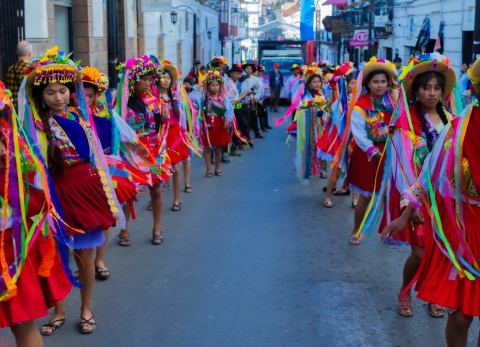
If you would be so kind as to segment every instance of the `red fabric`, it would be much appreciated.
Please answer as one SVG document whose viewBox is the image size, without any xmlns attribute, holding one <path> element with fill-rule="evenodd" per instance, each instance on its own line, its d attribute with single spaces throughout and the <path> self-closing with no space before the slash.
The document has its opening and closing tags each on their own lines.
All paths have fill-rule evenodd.
<svg viewBox="0 0 480 347">
<path fill-rule="evenodd" d="M 229 145 L 231 142 L 231 134 L 228 128 L 225 128 L 224 123 L 225 121 L 223 117 L 213 117 L 207 116 L 203 125 L 202 140 L 202 145 L 205 147 L 221 147 Z M 207 125 L 207 129 L 205 129 L 205 122 Z M 207 136 L 207 131 L 208 133 L 208 139 Z"/>
<path fill-rule="evenodd" d="M 373 193 L 375 187 L 377 191 L 380 187 L 382 172 L 383 174 L 384 159 L 380 160 L 380 156 L 377 156 L 368 161 L 368 155 L 364 152 L 355 144 L 352 153 L 351 152 L 347 175 L 349 178 L 350 184 L 356 188 L 369 193 Z M 376 144 L 376 145 L 382 153 L 385 143 Z M 377 172 L 377 168 L 380 166 L 378 170 L 379 176 L 375 185 L 375 179 Z"/>
<path fill-rule="evenodd" d="M 181 128 L 180 123 L 175 123 L 177 124 L 170 125 L 168 130 L 166 142 L 167 150 L 168 155 L 172 164 L 173 165 L 177 164 L 190 157 L 189 149 L 184 142 L 182 135 L 183 130 Z"/>
<path fill-rule="evenodd" d="M 468 126 L 463 146 L 463 150 L 464 156 L 468 161 L 470 169 L 472 180 L 476 187 L 480 187 L 480 138 L 479 134 L 480 124 L 480 107 L 474 107 L 472 111 L 471 117 Z"/>
<path fill-rule="evenodd" d="M 328 155 L 332 155 L 332 159 L 337 152 L 340 145 L 341 138 L 339 138 L 337 128 L 332 125 L 330 122 L 324 129 L 322 135 L 318 138 L 317 143 L 317 148 L 323 153 Z M 330 134 L 330 130 L 333 126 L 333 128 Z"/>
<path fill-rule="evenodd" d="M 420 299 L 440 305 L 451 309 L 458 310 L 467 315 L 472 316 L 480 316 L 480 280 L 471 281 L 465 278 L 461 279 L 454 269 L 451 263 L 436 244 L 432 237 L 433 233 L 431 226 L 426 234 L 426 244 L 419 272 L 419 277 L 416 287 Z M 466 229 L 466 239 L 468 244 L 476 259 L 480 259 L 480 233 L 478 233 L 478 225 L 480 221 L 480 207 L 472 205 L 464 204 L 463 208 L 464 212 L 464 221 Z M 457 249 L 458 243 L 455 232 L 449 219 L 446 212 L 445 203 L 455 204 L 453 200 L 445 201 L 441 196 L 437 196 L 437 200 L 444 231 L 451 244 L 453 249 Z"/>
<path fill-rule="evenodd" d="M 59 198 L 65 221 L 71 228 L 67 228 L 67 232 L 71 235 L 79 235 L 73 228 L 77 228 L 87 233 L 94 230 L 106 230 L 115 224 L 115 219 L 110 210 L 98 173 L 87 163 L 80 163 L 65 168 L 63 175 L 58 175 L 53 177 L 56 193 Z"/>
<path fill-rule="evenodd" d="M 409 108 L 411 121 L 412 121 L 413 128 L 416 135 L 421 135 L 422 129 L 422 125 L 418 115 L 415 109 L 415 108 L 410 106 Z M 409 131 L 411 130 L 410 127 L 408 120 L 405 113 L 403 113 L 401 117 L 399 117 L 393 125 L 396 128 L 403 129 Z"/>
<path fill-rule="evenodd" d="M 56 302 L 64 300 L 69 293 L 72 287 L 64 272 L 60 257 L 57 252 L 49 277 L 40 277 L 37 272 L 42 262 L 43 252 L 47 245 L 48 240 L 40 235 L 36 240 L 26 259 L 22 272 L 17 282 L 17 295 L 11 299 L 5 302 L 0 302 L 0 328 L 2 328 L 34 320 L 48 315 L 48 309 L 53 307 Z M 13 259 L 13 249 L 6 247 L 6 251 L 7 259 Z M 11 230 L 7 230 L 5 236 L 7 241 L 11 238 Z M 9 240 L 6 244 L 10 244 Z"/>
<path fill-rule="evenodd" d="M 128 202 L 137 201 L 137 191 L 134 183 L 129 180 L 129 179 L 122 177 L 117 176 L 113 176 L 112 179 L 114 181 L 115 191 L 118 201 L 121 204 Z"/>
</svg>

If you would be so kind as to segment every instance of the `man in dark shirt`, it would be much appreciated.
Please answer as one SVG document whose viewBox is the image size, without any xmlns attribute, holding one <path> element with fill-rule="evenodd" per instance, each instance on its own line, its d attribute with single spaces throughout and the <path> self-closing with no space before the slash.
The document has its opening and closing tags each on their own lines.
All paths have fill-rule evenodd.
<svg viewBox="0 0 480 347">
<path fill-rule="evenodd" d="M 18 92 L 22 81 L 24 77 L 24 72 L 32 58 L 32 48 L 31 44 L 26 41 L 20 41 L 17 45 L 17 52 L 18 60 L 15 64 L 10 66 L 7 71 L 6 78 L 6 87 L 11 90 L 12 94 L 13 102 L 16 109 L 18 104 Z"/>
<path fill-rule="evenodd" d="M 278 113 L 278 108 L 280 97 L 280 93 L 282 89 L 284 83 L 282 74 L 279 69 L 280 65 L 278 62 L 273 64 L 274 70 L 270 74 L 269 78 L 269 82 L 271 101 L 271 110 Z"/>
</svg>

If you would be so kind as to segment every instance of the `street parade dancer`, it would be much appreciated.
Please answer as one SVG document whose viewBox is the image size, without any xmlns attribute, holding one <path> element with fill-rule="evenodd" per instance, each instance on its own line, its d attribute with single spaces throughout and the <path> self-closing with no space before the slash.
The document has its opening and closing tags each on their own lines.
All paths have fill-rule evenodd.
<svg viewBox="0 0 480 347">
<path fill-rule="evenodd" d="M 214 173 L 215 176 L 222 176 L 222 172 L 220 169 L 222 154 L 222 148 L 230 144 L 232 136 L 230 131 L 231 123 L 234 117 L 233 108 L 231 101 L 228 97 L 227 92 L 224 86 L 224 79 L 219 70 L 211 70 L 207 75 L 204 81 L 204 93 L 202 109 L 202 114 L 199 120 L 202 125 L 202 144 L 204 151 L 206 170 L 205 176 L 209 178 L 212 177 L 212 167 L 211 169 L 212 152 L 215 152 L 214 159 L 215 168 Z"/>
<path fill-rule="evenodd" d="M 480 138 L 477 133 L 480 126 L 480 109 L 478 105 L 480 74 L 480 60 L 477 60 L 468 71 L 475 97 L 460 117 L 455 118 L 451 123 L 444 126 L 424 163 L 416 183 L 402 194 L 409 203 L 400 216 L 389 224 L 382 232 L 382 238 L 393 237 L 403 232 L 414 215 L 423 209 L 427 210 L 431 218 L 424 225 L 425 247 L 419 270 L 416 276 L 417 280 L 416 289 L 421 300 L 432 302 L 447 308 L 449 313 L 445 331 L 447 346 L 467 346 L 469 329 L 474 317 L 480 316 L 480 269 L 478 265 L 480 254 L 480 237 L 478 231 L 478 225 L 480 221 Z"/>
<path fill-rule="evenodd" d="M 46 51 L 45 56 L 33 58 L 19 93 L 19 107 L 27 135 L 40 147 L 41 153 L 46 160 L 53 184 L 71 240 L 69 245 L 74 251 L 74 258 L 77 264 L 81 286 L 80 333 L 89 334 L 96 330 L 92 301 L 95 272 L 94 256 L 95 248 L 101 246 L 105 239 L 105 231 L 116 224 L 116 220 L 122 219 L 123 215 L 115 194 L 101 145 L 91 126 L 93 122 L 87 108 L 79 67 L 65 54 L 55 47 Z M 49 336 L 65 323 L 64 302 L 58 302 L 50 321 L 42 327 L 42 334 Z"/>
<path fill-rule="evenodd" d="M 127 59 L 125 63 L 120 66 L 120 76 L 119 91 L 115 110 L 134 131 L 140 141 L 146 148 L 149 156 L 155 160 L 156 166 L 152 166 L 144 173 L 140 170 L 134 178 L 135 183 L 143 186 L 147 186 L 150 193 L 153 220 L 152 237 L 152 245 L 159 245 L 163 243 L 164 238 L 161 226 L 162 206 L 162 186 L 168 181 L 170 174 L 170 162 L 166 150 L 167 115 L 160 112 L 157 100 L 152 93 L 151 87 L 154 82 L 152 77 L 157 73 L 159 65 L 158 59 L 144 55 Z M 128 228 L 124 228 L 119 235 L 119 245 L 126 247 L 131 245 Z M 125 204 L 124 209 L 127 222 L 130 216 L 130 209 Z"/>
<path fill-rule="evenodd" d="M 437 53 L 414 56 L 403 70 L 401 77 L 401 88 L 400 97 L 394 112 L 390 127 L 390 137 L 387 142 L 385 152 L 385 162 L 384 171 L 379 173 L 378 179 L 382 176 L 380 188 L 375 194 L 358 231 L 357 238 L 361 239 L 366 232 L 382 231 L 385 224 L 398 217 L 408 203 L 407 199 L 402 200 L 401 196 L 410 186 L 414 185 L 422 168 L 423 162 L 431 150 L 442 129 L 447 126 L 453 117 L 444 107 L 444 101 L 451 98 L 456 79 L 455 74 L 447 58 Z M 425 210 L 419 210 L 412 219 L 408 226 L 399 233 L 387 239 L 388 243 L 399 244 L 405 243 L 411 246 L 411 253 L 404 265 L 401 292 L 407 291 L 407 295 L 399 295 L 398 313 L 409 318 L 413 315 L 413 309 L 410 291 L 410 285 L 419 267 L 425 245 L 425 224 L 430 224 L 430 219 Z M 428 306 L 429 314 L 433 317 L 443 317 L 444 313 L 442 308 L 430 302 Z"/>
<path fill-rule="evenodd" d="M 48 315 L 48 310 L 59 301 L 64 300 L 69 293 L 72 285 L 68 278 L 68 253 L 66 244 L 68 237 L 64 231 L 61 213 L 56 205 L 54 189 L 49 182 L 48 170 L 38 148 L 25 138 L 25 134 L 19 122 L 11 100 L 11 94 L 0 81 L 0 183 L 2 218 L 0 253 L 0 328 L 10 327 L 18 347 L 42 347 L 43 342 L 34 320 Z"/>
<path fill-rule="evenodd" d="M 372 57 L 359 74 L 349 107 L 347 118 L 347 129 L 344 134 L 340 147 L 345 151 L 350 142 L 349 135 L 350 130 L 354 141 L 352 152 L 349 157 L 347 174 L 351 189 L 358 192 L 359 196 L 354 215 L 354 225 L 349 242 L 353 244 L 360 244 L 356 235 L 373 192 L 377 190 L 380 183 L 376 178 L 378 172 L 383 172 L 384 160 L 382 154 L 388 134 L 388 127 L 395 104 L 391 89 L 395 71 L 394 65 L 387 60 L 380 58 Z"/>
</svg>

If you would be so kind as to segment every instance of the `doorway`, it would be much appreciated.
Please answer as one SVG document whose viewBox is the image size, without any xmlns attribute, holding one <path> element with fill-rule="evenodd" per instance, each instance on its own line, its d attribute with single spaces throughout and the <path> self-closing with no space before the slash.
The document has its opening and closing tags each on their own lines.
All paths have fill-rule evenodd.
<svg viewBox="0 0 480 347">
<path fill-rule="evenodd" d="M 73 52 L 74 48 L 73 46 L 72 23 L 72 8 L 68 6 L 58 5 L 54 5 L 55 27 L 55 42 L 59 47 L 60 51 L 67 52 L 65 53 Z"/>
</svg>

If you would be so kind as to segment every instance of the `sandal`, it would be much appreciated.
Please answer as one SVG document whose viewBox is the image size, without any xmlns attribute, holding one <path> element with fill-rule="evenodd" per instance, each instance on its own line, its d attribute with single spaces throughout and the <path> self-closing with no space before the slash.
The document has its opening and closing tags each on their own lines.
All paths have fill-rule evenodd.
<svg viewBox="0 0 480 347">
<path fill-rule="evenodd" d="M 322 172 L 321 172 L 319 176 L 321 179 L 326 179 L 328 177 L 326 173 Z"/>
<path fill-rule="evenodd" d="M 90 319 L 86 319 L 80 316 L 81 320 L 79 329 L 81 334 L 89 334 L 93 333 L 96 329 L 96 323 L 94 320 L 94 316 L 93 313 Z M 87 327 L 90 327 L 90 329 L 85 328 Z"/>
<path fill-rule="evenodd" d="M 184 191 L 186 193 L 192 193 L 192 189 L 191 186 L 185 186 Z"/>
<path fill-rule="evenodd" d="M 357 202 L 352 201 L 351 205 L 352 209 L 355 209 L 357 205 Z"/>
<path fill-rule="evenodd" d="M 348 242 L 353 245 L 358 245 L 360 244 L 360 240 L 357 238 L 355 237 L 357 236 L 353 235 L 350 237 Z"/>
<path fill-rule="evenodd" d="M 106 268 L 99 266 L 95 266 L 95 275 L 96 279 L 104 281 L 108 279 L 110 276 L 110 270 L 109 270 Z"/>
<path fill-rule="evenodd" d="M 351 191 L 351 190 L 347 188 L 348 189 L 343 188 L 340 190 L 335 190 L 333 193 L 333 195 L 340 196 L 345 196 L 350 195 Z"/>
<path fill-rule="evenodd" d="M 148 205 L 147 206 L 147 210 L 152 211 L 153 209 L 151 201 L 150 201 Z"/>
<path fill-rule="evenodd" d="M 429 315 L 434 318 L 443 318 L 445 314 L 444 308 L 438 305 L 431 303 L 429 303 L 428 306 Z"/>
<path fill-rule="evenodd" d="M 171 211 L 176 212 L 177 212 L 181 211 L 181 204 L 179 201 L 178 203 L 174 203 L 171 208 Z"/>
<path fill-rule="evenodd" d="M 156 234 L 152 234 L 152 238 L 151 243 L 154 245 L 160 245 L 164 242 L 164 238 L 162 233 L 161 233 L 157 235 Z"/>
<path fill-rule="evenodd" d="M 219 176 L 217 177 L 223 176 L 222 172 L 218 170 L 215 171 L 215 176 Z"/>
<path fill-rule="evenodd" d="M 334 206 L 332 202 L 330 201 L 324 201 L 323 204 L 324 207 L 328 208 L 332 208 Z"/>
<path fill-rule="evenodd" d="M 207 172 L 205 175 L 205 177 L 210 178 L 214 175 L 210 172 Z"/>
<path fill-rule="evenodd" d="M 65 318 L 60 318 L 62 319 L 57 319 L 53 321 L 50 321 L 43 325 L 42 326 L 40 330 L 40 334 L 44 336 L 49 336 L 53 334 L 61 327 L 65 324 Z M 48 329 L 50 330 L 45 330 Z"/>
<path fill-rule="evenodd" d="M 327 188 L 325 185 L 322 189 L 322 192 L 327 192 Z M 332 193 L 335 194 L 336 190 L 335 186 L 332 190 Z"/>
<path fill-rule="evenodd" d="M 399 295 L 398 300 L 399 300 L 398 305 L 398 312 L 401 316 L 406 317 L 412 317 L 413 315 L 413 310 L 411 298 L 408 296 L 406 296 L 402 298 L 401 299 Z"/>
<path fill-rule="evenodd" d="M 132 244 L 131 243 L 129 239 L 129 236 L 122 236 L 120 233 L 118 236 L 118 244 L 123 247 L 128 247 Z"/>
</svg>

